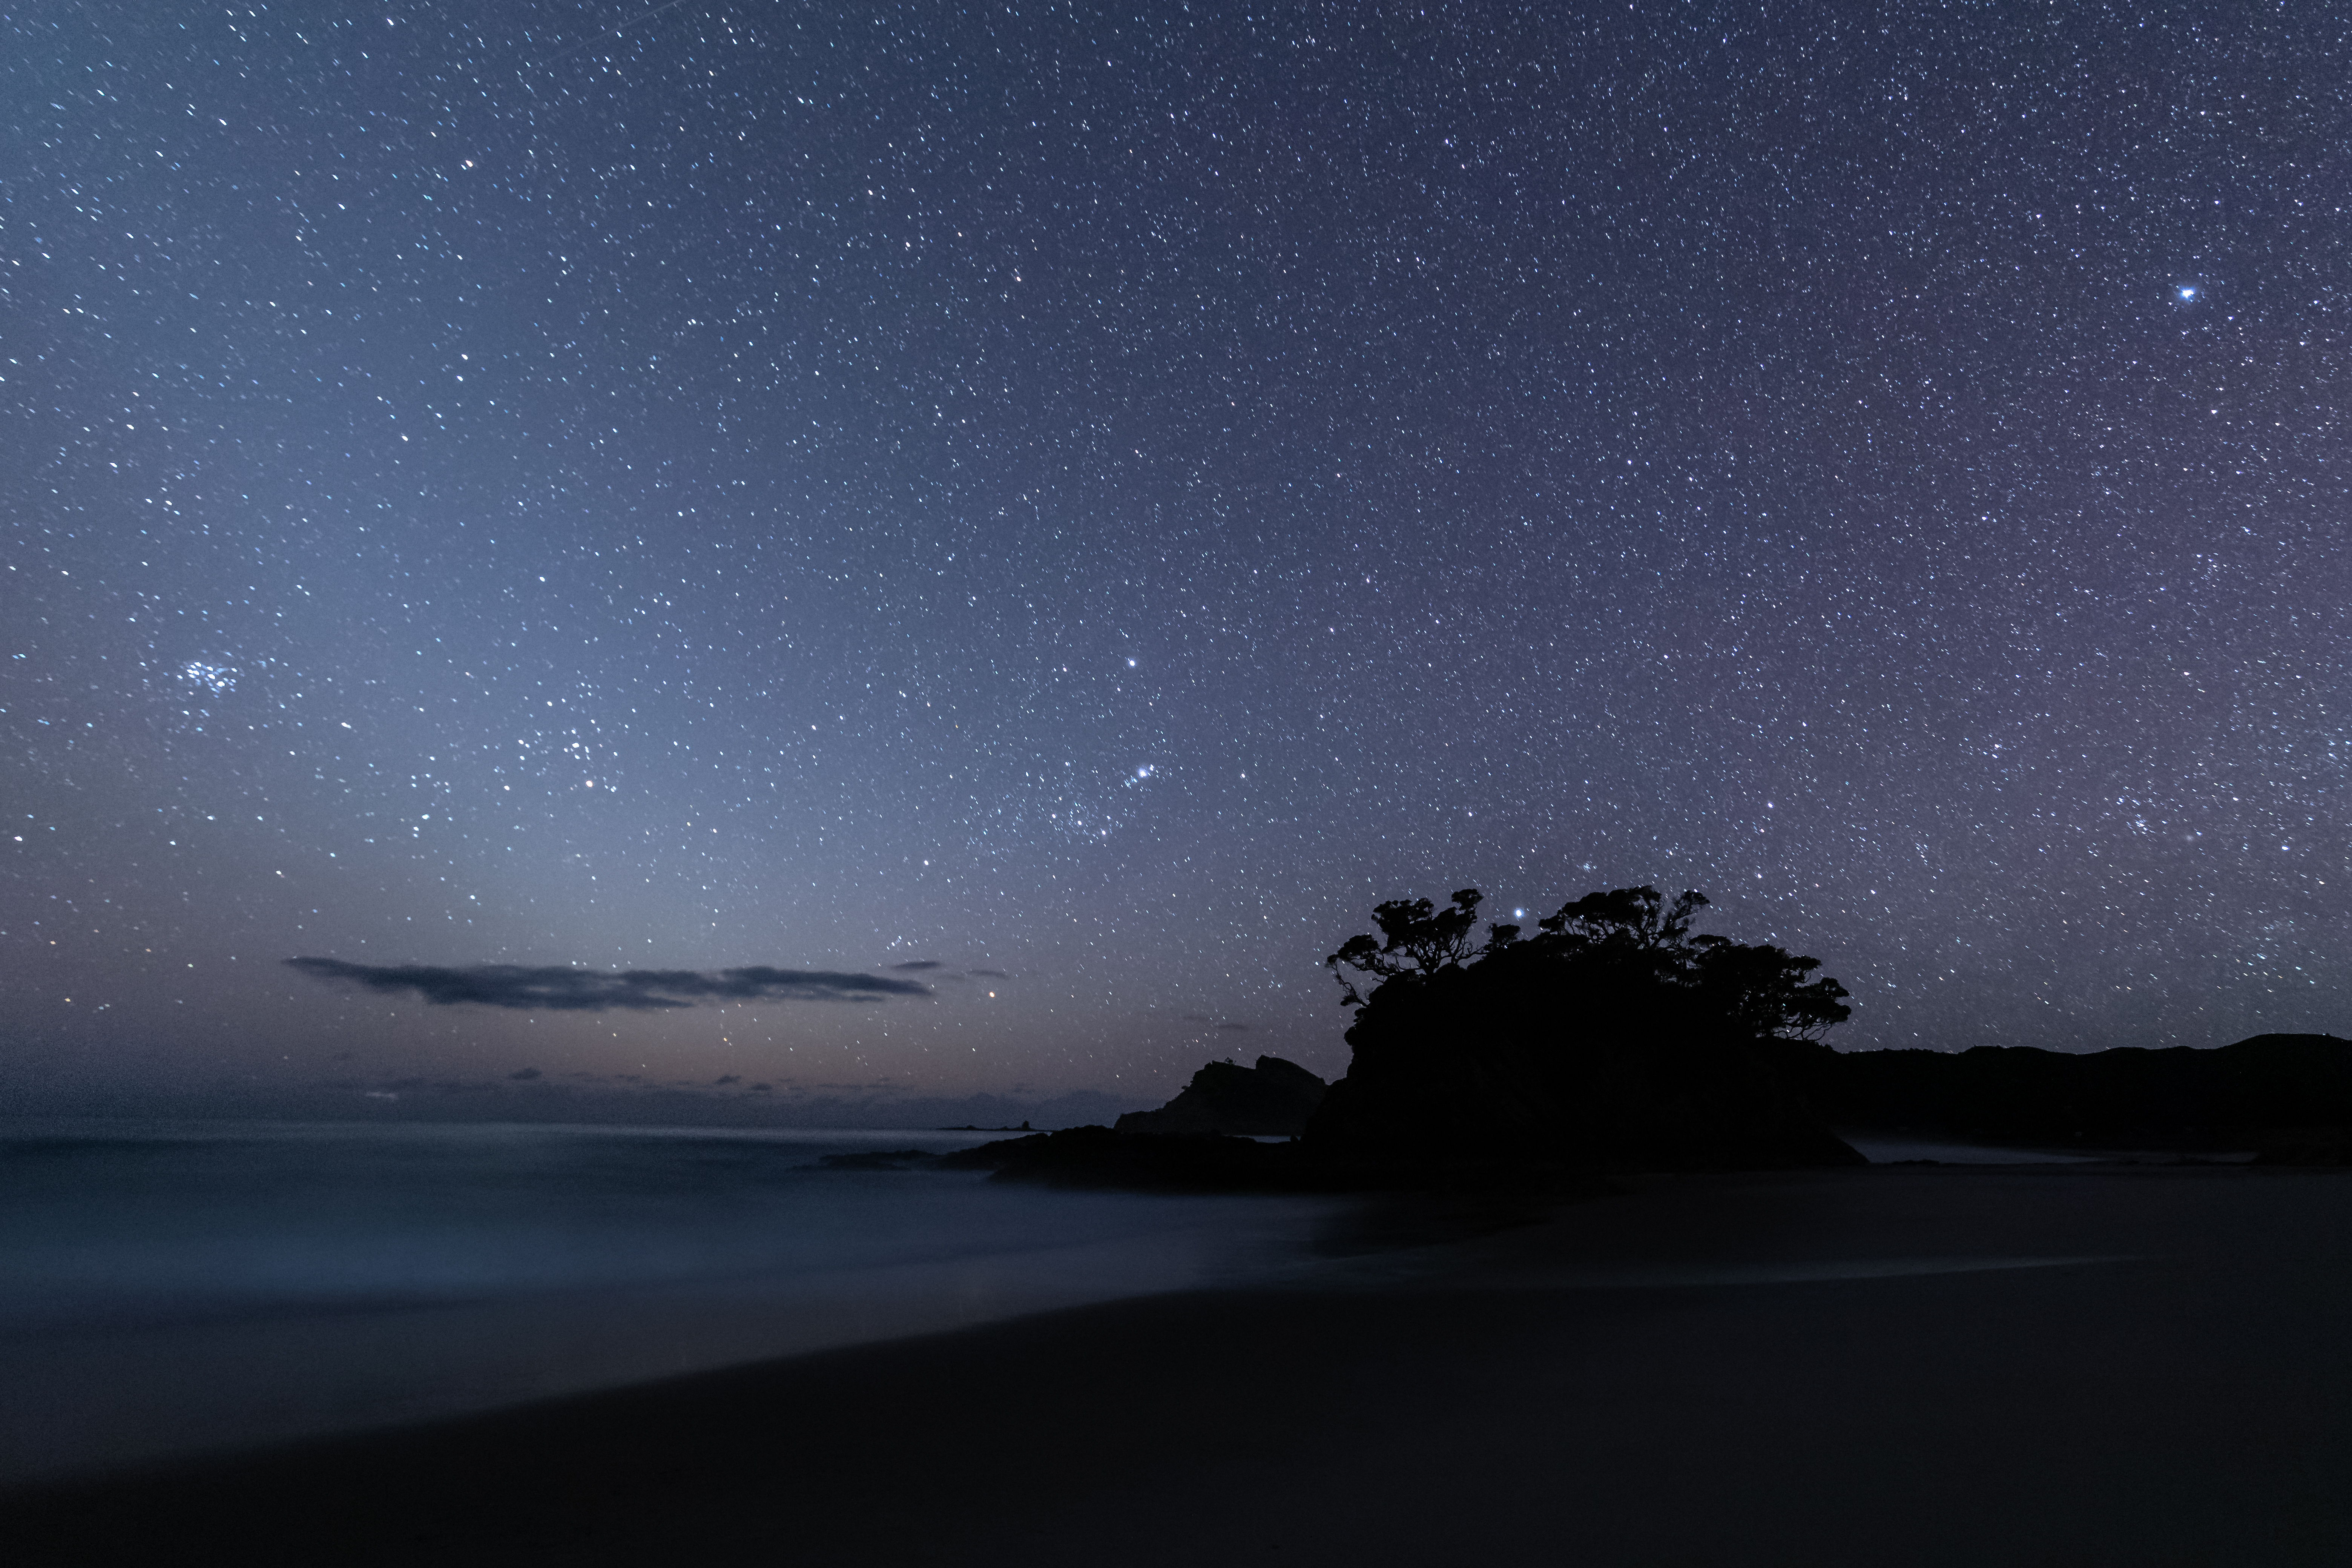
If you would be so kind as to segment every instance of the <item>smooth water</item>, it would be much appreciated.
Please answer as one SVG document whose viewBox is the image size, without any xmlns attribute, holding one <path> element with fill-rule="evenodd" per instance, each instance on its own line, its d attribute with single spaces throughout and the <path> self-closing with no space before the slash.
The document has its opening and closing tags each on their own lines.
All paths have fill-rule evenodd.
<svg viewBox="0 0 2352 1568">
<path fill-rule="evenodd" d="M 80 1122 L 0 1127 L 0 1480 L 407 1421 L 1129 1295 L 1248 1280 L 1298 1264 L 1343 1206 L 1330 1200 L 1131 1195 L 1014 1188 L 964 1173 L 825 1169 L 822 1155 L 916 1147 L 940 1152 L 994 1135 L 513 1126 Z"/>
</svg>

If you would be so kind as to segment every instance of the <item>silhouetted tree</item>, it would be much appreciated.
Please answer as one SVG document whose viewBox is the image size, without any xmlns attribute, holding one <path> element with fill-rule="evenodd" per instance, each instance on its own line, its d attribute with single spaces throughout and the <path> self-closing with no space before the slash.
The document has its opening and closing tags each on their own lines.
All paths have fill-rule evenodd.
<svg viewBox="0 0 2352 1568">
<path fill-rule="evenodd" d="M 1567 905 L 1538 924 L 1540 932 L 1595 944 L 1614 944 L 1647 952 L 1675 949 L 1685 944 L 1695 912 L 1710 902 L 1696 890 L 1685 891 L 1668 907 L 1656 889 L 1645 886 L 1593 892 Z"/>
<path fill-rule="evenodd" d="M 1381 936 L 1362 933 L 1351 938 L 1325 961 L 1343 986 L 1345 1005 L 1360 1005 L 1365 999 L 1338 969 L 1343 964 L 1382 980 L 1427 976 L 1445 968 L 1456 967 L 1515 940 L 1520 929 L 1515 925 L 1492 925 L 1486 944 L 1474 944 L 1472 937 L 1483 895 L 1476 888 L 1454 891 L 1448 908 L 1437 909 L 1429 900 L 1392 900 L 1377 905 L 1372 914 Z"/>
<path fill-rule="evenodd" d="M 1685 1013 L 1691 1003 L 1753 1037 L 1811 1040 L 1850 1016 L 1845 990 L 1834 978 L 1812 978 L 1821 963 L 1769 944 L 1742 944 L 1716 934 L 1691 935 L 1692 921 L 1709 900 L 1693 889 L 1669 902 L 1652 886 L 1593 892 L 1564 905 L 1523 940 L 1517 925 L 1491 924 L 1484 944 L 1473 941 L 1481 891 L 1458 889 L 1442 910 L 1426 899 L 1384 902 L 1373 910 L 1381 937 L 1359 933 L 1325 959 L 1342 988 L 1342 1005 L 1360 1008 L 1370 998 L 1343 970 L 1374 976 L 1375 985 L 1423 984 L 1438 973 L 1499 960 L 1520 974 L 1532 968 L 1549 973 L 1564 993 L 1604 994 L 1612 1008 L 1640 1007 L 1639 991 L 1671 993 Z"/>
<path fill-rule="evenodd" d="M 1720 936 L 1704 935 L 1690 939 L 1696 989 L 1719 1002 L 1743 1028 L 1759 1037 L 1818 1040 L 1827 1029 L 1850 1018 L 1852 1009 L 1843 1003 L 1850 993 L 1832 977 L 1810 978 L 1822 966 L 1815 957 L 1791 955 L 1783 949 L 1769 944 L 1738 944 Z"/>
</svg>

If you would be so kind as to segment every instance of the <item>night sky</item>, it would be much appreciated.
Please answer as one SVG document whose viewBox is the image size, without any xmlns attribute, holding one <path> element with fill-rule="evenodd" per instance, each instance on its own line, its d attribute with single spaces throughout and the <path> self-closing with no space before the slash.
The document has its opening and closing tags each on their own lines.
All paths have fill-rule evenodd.
<svg viewBox="0 0 2352 1568">
<path fill-rule="evenodd" d="M 874 1090 L 1165 1098 L 1205 1058 L 1272 1052 L 1336 1074 L 1347 1017 L 1319 962 L 1384 899 L 1481 885 L 1506 912 L 1632 882 L 1706 890 L 1720 931 L 1816 954 L 1856 994 L 1842 1047 L 2217 1045 L 2264 1029 L 2352 1031 L 2347 262 L 2352 259 L 2352 27 L 2338 6 L 800 5 L 772 3 L 173 5 L 20 5 L 0 21 L 0 497 L 6 521 L 0 686 L 0 1110 L 179 1092 L 362 1097 L 446 1084 L 683 1085 L 761 1106 Z M 373 966 L 494 963 L 606 971 L 523 997 L 365 987 Z M 656 995 L 612 968 L 696 971 Z"/>
</svg>

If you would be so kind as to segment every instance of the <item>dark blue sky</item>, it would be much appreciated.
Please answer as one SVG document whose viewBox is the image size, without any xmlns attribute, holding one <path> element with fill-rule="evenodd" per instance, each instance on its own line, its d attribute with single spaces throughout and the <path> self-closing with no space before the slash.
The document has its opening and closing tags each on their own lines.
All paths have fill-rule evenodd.
<svg viewBox="0 0 2352 1568">
<path fill-rule="evenodd" d="M 1820 954 L 1856 994 L 1841 1045 L 2186 1045 L 2350 1024 L 2346 354 L 2352 53 L 2336 7 L 1217 6 L 541 4 L 32 6 L 5 17 L 0 258 L 5 881 L 0 881 L 0 1096 L 207 1086 L 360 1094 L 404 1080 L 696 1083 L 786 1099 L 830 1085 L 1163 1096 L 1207 1056 L 1272 1051 L 1336 1073 L 1346 1016 L 1318 962 L 1386 898 L 1478 883 L 1506 910 L 1640 880 L 1709 892 L 1725 931 Z M 933 993 L 539 1014 L 335 985 L 282 964 L 296 954 L 360 964 L 771 967 L 919 977 Z"/>
</svg>

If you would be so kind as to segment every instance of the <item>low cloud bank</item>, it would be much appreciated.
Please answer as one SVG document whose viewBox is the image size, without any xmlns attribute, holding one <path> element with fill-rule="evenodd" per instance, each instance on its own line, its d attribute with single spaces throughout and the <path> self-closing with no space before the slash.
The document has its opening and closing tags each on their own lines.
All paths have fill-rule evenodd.
<svg viewBox="0 0 2352 1568">
<path fill-rule="evenodd" d="M 286 961 L 289 967 L 324 982 L 351 984 L 380 993 L 413 992 L 436 1006 L 470 1004 L 515 1010 L 555 1012 L 654 1011 L 688 1007 L 700 1004 L 784 1000 L 880 1001 L 895 996 L 929 996 L 931 989 L 919 982 L 863 973 L 753 966 L 712 972 L 635 970 L 612 971 L 551 966 L 486 965 L 450 967 L 415 964 L 367 965 L 322 957 L 297 957 Z"/>
</svg>

